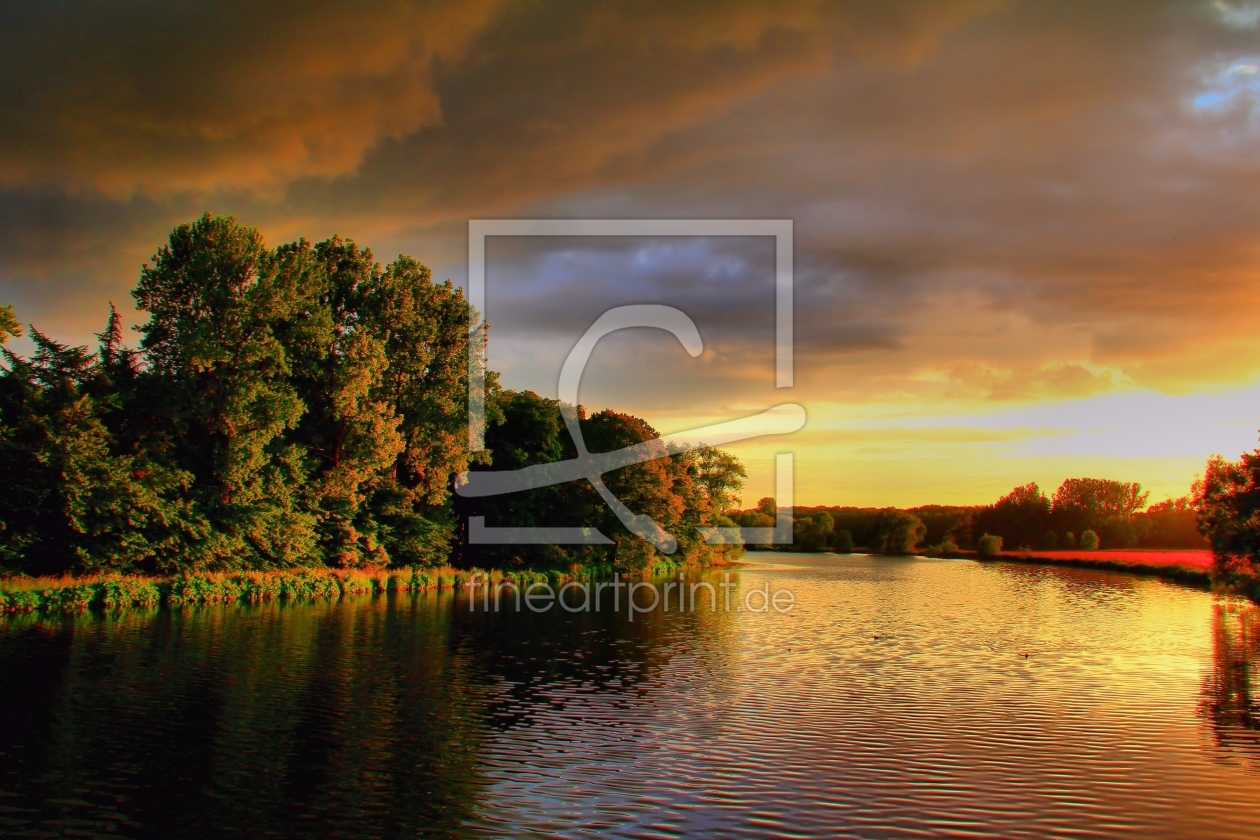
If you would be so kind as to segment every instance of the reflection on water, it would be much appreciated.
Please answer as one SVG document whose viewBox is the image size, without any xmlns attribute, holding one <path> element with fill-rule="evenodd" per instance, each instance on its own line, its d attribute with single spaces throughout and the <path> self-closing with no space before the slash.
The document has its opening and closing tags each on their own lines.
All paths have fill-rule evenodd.
<svg viewBox="0 0 1260 840">
<path fill-rule="evenodd" d="M 640 614 L 478 611 L 449 593 L 348 599 L 336 604 L 230 606 L 11 621 L 0 627 L 0 833 L 43 832 L 34 836 L 529 836 L 579 835 L 896 836 L 953 832 L 1003 837 L 1061 835 L 1260 836 L 1260 752 L 1256 738 L 1257 612 L 1192 590 L 1106 572 L 973 562 L 759 553 L 735 576 L 742 587 L 790 588 L 797 604 L 790 614 L 708 611 Z"/>
<path fill-rule="evenodd" d="M 1253 772 L 1260 771 L 1260 699 L 1256 692 L 1258 669 L 1260 665 L 1260 611 L 1255 606 L 1224 602 L 1213 606 L 1213 666 L 1203 679 L 1200 713 L 1210 725 L 1214 743 L 1227 756 L 1239 755 Z"/>
</svg>

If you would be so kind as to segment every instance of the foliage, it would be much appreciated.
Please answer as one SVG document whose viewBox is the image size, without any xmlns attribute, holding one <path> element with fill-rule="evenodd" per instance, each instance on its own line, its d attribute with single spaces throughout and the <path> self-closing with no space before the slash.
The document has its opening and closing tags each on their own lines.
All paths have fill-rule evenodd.
<svg viewBox="0 0 1260 840">
<path fill-rule="evenodd" d="M 8 338 L 21 335 L 21 324 L 17 319 L 11 305 L 0 306 L 0 346 L 6 343 Z"/>
<path fill-rule="evenodd" d="M 1151 505 L 1143 512 L 1134 517 L 1138 546 L 1145 547 L 1201 549 L 1210 547 L 1210 543 L 1199 530 L 1194 501 L 1189 495 L 1181 498 L 1170 499 Z"/>
<path fill-rule="evenodd" d="M 1001 556 L 1003 541 L 1002 536 L 985 533 L 977 541 L 977 551 L 980 557 L 997 557 Z"/>
<path fill-rule="evenodd" d="M 888 555 L 902 555 L 912 553 L 927 531 L 922 521 L 913 514 L 893 508 L 888 508 L 880 512 L 875 521 L 869 549 L 872 553 Z"/>
<path fill-rule="evenodd" d="M 1036 483 L 1029 483 L 1014 489 L 991 506 L 981 511 L 976 518 L 976 527 L 987 533 L 1001 535 L 1006 544 L 1014 546 L 1032 546 L 1039 542 L 1050 521 L 1051 503 Z"/>
<path fill-rule="evenodd" d="M 461 440 L 469 312 L 458 291 L 431 283 L 426 269 L 405 257 L 382 270 L 367 252 L 336 238 L 314 246 L 302 241 L 268 250 L 257 230 L 208 214 L 191 224 L 179 226 L 143 269 L 133 296 L 146 315 L 139 352 L 124 348 L 119 315 L 113 307 L 97 353 L 56 343 L 32 329 L 36 352 L 29 361 L 7 352 L 0 378 L 0 461 L 14 489 L 0 506 L 4 527 L 0 563 L 26 573 L 290 568 L 301 565 L 384 565 L 392 561 L 443 563 L 450 529 L 431 508 L 443 504 L 451 475 L 466 466 L 466 452 L 451 442 Z"/>
<path fill-rule="evenodd" d="M 1100 534 L 1109 546 L 1131 547 L 1137 544 L 1137 535 L 1133 517 L 1146 505 L 1149 493 L 1143 492 L 1140 484 L 1106 479 L 1082 478 L 1070 478 L 1065 480 L 1055 493 L 1053 504 L 1053 516 L 1059 529 L 1082 533 L 1088 529 Z"/>
<path fill-rule="evenodd" d="M 1200 530 L 1210 541 L 1214 559 L 1212 573 L 1214 582 L 1229 589 L 1247 594 L 1254 600 L 1260 600 L 1260 448 L 1250 453 L 1244 453 L 1236 463 L 1214 455 L 1207 463 L 1204 477 L 1195 485 L 1193 504 L 1198 516 Z"/>
<path fill-rule="evenodd" d="M 793 550 L 814 552 L 826 550 L 831 544 L 834 538 L 833 521 L 830 515 L 825 511 L 820 511 L 816 513 L 795 517 L 793 544 Z"/>
<path fill-rule="evenodd" d="M 1060 545 L 1070 548 L 1076 543 L 1074 535 L 1088 529 L 1094 531 L 1107 546 L 1132 547 L 1139 544 L 1152 547 L 1200 547 L 1190 532 L 1190 517 L 1183 502 L 1141 513 L 1149 494 L 1142 491 L 1140 484 L 1106 479 L 1069 478 L 1060 485 L 1051 501 L 1041 491 L 1037 484 L 1031 483 L 1015 488 L 992 505 L 975 513 L 974 527 L 984 532 L 1002 536 L 1006 545 L 1050 550 Z"/>
<path fill-rule="evenodd" d="M 959 547 L 950 537 L 946 537 L 939 543 L 934 545 L 930 545 L 925 551 L 929 556 L 943 558 L 955 557 L 959 551 Z"/>
<path fill-rule="evenodd" d="M 143 316 L 138 350 L 125 346 L 121 316 L 112 307 L 96 351 L 61 344 L 30 328 L 35 351 L 29 359 L 0 348 L 0 471 L 8 484 L 0 499 L 0 572 L 47 574 L 252 572 L 302 567 L 360 569 L 439 566 L 451 560 L 459 513 L 451 499 L 454 478 L 470 468 L 510 468 L 560 459 L 575 452 L 554 402 L 499 390 L 494 372 L 486 374 L 490 452 L 472 454 L 467 443 L 468 355 L 483 346 L 486 329 L 451 282 L 434 283 L 427 267 L 404 255 L 384 266 L 367 250 L 344 238 L 266 246 L 260 232 L 229 217 L 207 215 L 176 228 L 141 271 L 133 296 Z M 737 459 L 714 448 L 698 448 L 624 468 L 607 476 L 607 484 L 637 513 L 647 513 L 678 538 L 680 563 L 730 557 L 736 548 L 705 546 L 699 529 L 732 524 L 726 516 L 743 486 L 744 469 Z M 573 482 L 492 503 L 524 524 L 587 525 L 614 535 L 617 547 L 542 547 L 528 556 L 502 558 L 507 566 L 617 563 L 624 569 L 644 569 L 659 561 L 651 547 L 624 530 L 588 484 Z M 650 425 L 629 415 L 603 411 L 582 422 L 589 445 L 611 450 L 657 437 Z M 0 339 L 16 335 L 21 327 L 8 306 L 0 308 Z"/>
<path fill-rule="evenodd" d="M 834 531 L 833 537 L 833 550 L 837 553 L 849 553 L 853 552 L 855 545 L 853 537 L 850 531 L 842 529 Z"/>
<path fill-rule="evenodd" d="M 1079 547 L 1084 550 L 1098 550 L 1100 543 L 1098 535 L 1092 530 L 1087 529 L 1080 534 Z"/>
<path fill-rule="evenodd" d="M 522 585 L 543 580 L 557 584 L 579 577 L 591 577 L 599 570 L 583 568 L 552 576 L 494 571 L 410 567 L 392 570 L 372 569 L 339 570 L 324 568 L 266 571 L 184 573 L 164 578 L 110 575 L 75 578 L 14 578 L 5 581 L 0 589 L 0 613 L 44 611 L 49 612 L 73 612 L 95 607 L 107 609 L 230 602 L 302 601 L 335 599 L 345 595 L 467 587 L 474 572 L 484 581 L 513 582 Z"/>
<path fill-rule="evenodd" d="M 592 527 L 615 541 L 611 552 L 601 546 L 462 545 L 458 565 L 486 565 L 514 568 L 525 566 L 563 568 L 573 563 L 612 561 L 614 568 L 626 572 L 647 572 L 664 561 L 649 543 L 629 533 L 588 482 L 571 482 L 494 497 L 454 500 L 460 521 L 480 515 L 493 527 Z M 705 545 L 699 529 L 734 524 L 726 515 L 743 485 L 745 470 L 734 456 L 703 446 L 689 451 L 662 452 L 660 457 L 613 471 L 603 476 L 607 488 L 635 513 L 647 514 L 679 542 L 674 557 L 687 565 L 726 562 L 738 553 L 737 547 Z M 486 441 L 495 469 L 516 468 L 576 457 L 576 450 L 564 426 L 559 401 L 542 398 L 532 392 L 496 391 L 488 396 L 496 418 L 486 426 Z M 605 410 L 589 417 L 578 407 L 579 423 L 584 441 L 592 453 L 609 452 L 658 438 L 657 432 L 641 418 Z M 491 468 L 486 465 L 474 465 L 474 470 Z"/>
</svg>

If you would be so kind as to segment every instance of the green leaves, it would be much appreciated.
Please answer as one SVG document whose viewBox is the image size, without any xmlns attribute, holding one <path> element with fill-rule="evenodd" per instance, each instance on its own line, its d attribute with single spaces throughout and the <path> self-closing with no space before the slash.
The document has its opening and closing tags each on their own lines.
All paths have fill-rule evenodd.
<svg viewBox="0 0 1260 840">
<path fill-rule="evenodd" d="M 60 344 L 31 329 L 36 350 L 29 361 L 3 350 L 7 366 L 0 370 L 0 468 L 12 486 L 0 498 L 0 566 L 31 573 L 139 571 L 157 573 L 280 569 L 317 564 L 341 567 L 438 566 L 449 560 L 458 521 L 449 496 L 454 476 L 493 457 L 499 469 L 557 460 L 575 453 L 555 402 L 499 390 L 493 372 L 486 373 L 490 453 L 468 452 L 468 353 L 481 351 L 486 328 L 451 282 L 435 284 L 427 267 L 405 255 L 382 267 L 368 250 L 338 236 L 313 245 L 304 239 L 269 249 L 256 229 L 210 214 L 175 229 L 141 272 L 133 297 L 146 316 L 138 350 L 126 347 L 120 314 L 112 307 L 96 353 Z M 610 487 L 637 513 L 649 515 L 678 538 L 680 560 L 693 561 L 713 552 L 698 539 L 697 528 L 722 524 L 742 485 L 745 471 L 736 458 L 703 448 L 628 467 L 606 476 Z M 549 565 L 614 560 L 627 570 L 655 563 L 654 548 L 626 532 L 588 484 L 578 482 L 488 502 L 494 512 L 525 525 L 593 525 L 614 536 L 618 548 L 546 546 L 524 559 Z M 615 449 L 656 437 L 645 421 L 613 411 L 582 420 L 592 449 Z M 0 337 L 15 334 L 19 326 L 9 307 L 0 309 Z"/>
<path fill-rule="evenodd" d="M 143 269 L 133 296 L 144 313 L 139 351 L 125 347 L 120 317 L 113 307 L 97 353 L 59 344 L 32 330 L 36 351 L 29 361 L 4 351 L 7 366 L 0 370 L 0 467 L 15 485 L 0 503 L 0 566 L 30 572 L 267 569 L 304 565 L 381 566 L 394 562 L 438 564 L 447 560 L 452 530 L 447 497 L 453 474 L 466 468 L 468 305 L 450 283 L 434 285 L 427 268 L 405 256 L 382 270 L 368 251 L 338 237 L 313 245 L 303 240 L 269 250 L 259 232 L 228 217 L 206 216 L 176 229 Z M 6 338 L 20 328 L 9 307 L 0 308 L 0 334 Z"/>
<path fill-rule="evenodd" d="M 1260 450 L 1242 455 L 1238 461 L 1230 462 L 1217 455 L 1208 461 L 1203 478 L 1194 485 L 1193 503 L 1199 519 L 1200 530 L 1210 541 L 1214 556 L 1213 579 L 1225 587 L 1248 594 L 1254 600 L 1260 600 Z"/>
<path fill-rule="evenodd" d="M 6 343 L 9 337 L 18 337 L 21 333 L 21 325 L 14 314 L 12 305 L 0 306 L 0 346 Z"/>
</svg>

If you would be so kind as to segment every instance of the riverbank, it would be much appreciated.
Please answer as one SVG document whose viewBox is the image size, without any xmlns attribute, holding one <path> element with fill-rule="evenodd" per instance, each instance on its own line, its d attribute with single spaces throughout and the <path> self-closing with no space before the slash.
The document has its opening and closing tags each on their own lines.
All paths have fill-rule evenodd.
<svg viewBox="0 0 1260 840">
<path fill-rule="evenodd" d="M 1116 571 L 1163 578 L 1199 588 L 1211 587 L 1212 552 L 1204 550 L 1169 550 L 1123 549 L 1106 551 L 1008 551 L 997 557 L 982 557 L 972 554 L 973 558 L 985 562 L 1002 561 Z"/>
<path fill-rule="evenodd" d="M 392 592 L 412 592 L 465 587 L 473 574 L 481 574 L 481 581 L 512 583 L 523 587 L 533 583 L 561 584 L 566 581 L 598 575 L 603 569 L 581 567 L 569 573 L 542 571 L 459 570 L 448 567 L 433 568 L 359 569 L 302 568 L 293 570 L 204 573 L 190 573 L 167 577 L 105 575 L 89 577 L 36 578 L 11 578 L 0 580 L 0 614 L 35 612 L 72 612 L 95 608 L 113 609 L 133 607 L 172 606 L 228 602 L 255 603 L 274 601 L 327 600 L 347 595 Z"/>
<path fill-rule="evenodd" d="M 549 584 L 555 588 L 570 581 L 612 578 L 615 569 L 606 564 L 574 564 L 568 571 L 540 570 L 457 569 L 447 566 L 434 568 L 338 569 L 323 567 L 298 568 L 289 570 L 186 573 L 163 577 L 116 575 L 0 578 L 0 615 L 36 612 L 76 612 L 92 608 L 113 609 L 134 607 L 177 606 L 212 603 L 328 600 L 350 595 L 392 592 L 416 592 L 467 587 L 472 576 L 478 575 L 478 585 L 513 584 L 523 589 L 532 584 Z M 642 576 L 667 575 L 692 567 L 675 558 L 659 558 Z M 736 566 L 735 561 L 710 564 L 715 568 Z M 636 577 L 623 572 L 622 577 Z"/>
</svg>

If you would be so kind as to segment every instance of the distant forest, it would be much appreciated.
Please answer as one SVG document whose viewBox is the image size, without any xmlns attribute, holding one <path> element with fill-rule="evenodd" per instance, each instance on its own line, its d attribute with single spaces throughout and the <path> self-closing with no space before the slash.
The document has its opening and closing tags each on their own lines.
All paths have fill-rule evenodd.
<svg viewBox="0 0 1260 840">
<path fill-rule="evenodd" d="M 1057 550 L 1081 547 L 1081 535 L 1092 534 L 1098 539 L 1092 548 L 1128 548 L 1209 549 L 1209 540 L 1200 533 L 1194 501 L 1190 495 L 1146 506 L 1148 497 L 1139 484 L 1104 479 L 1076 478 L 1065 480 L 1051 498 L 1034 483 L 1017 487 L 991 505 L 973 506 L 928 505 L 904 510 L 850 507 L 797 507 L 794 512 L 795 530 L 794 546 L 799 550 L 865 550 L 877 553 L 902 553 L 919 549 L 948 553 L 959 550 L 973 550 L 984 535 L 999 536 L 1007 549 Z M 756 508 L 731 513 L 732 518 L 744 526 L 766 526 L 774 523 L 775 499 L 764 497 Z"/>
</svg>

